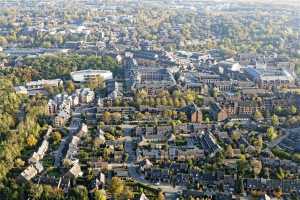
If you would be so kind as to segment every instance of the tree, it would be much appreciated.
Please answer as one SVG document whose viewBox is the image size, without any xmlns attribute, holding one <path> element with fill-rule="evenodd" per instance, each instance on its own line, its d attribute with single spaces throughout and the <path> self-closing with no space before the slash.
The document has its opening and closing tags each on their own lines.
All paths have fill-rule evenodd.
<svg viewBox="0 0 300 200">
<path fill-rule="evenodd" d="M 58 144 L 61 140 L 62 138 L 61 134 L 57 131 L 55 131 L 52 135 L 52 139 L 54 143 L 54 144 Z"/>
<path fill-rule="evenodd" d="M 129 200 L 134 198 L 134 195 L 132 191 L 127 187 L 125 187 L 123 193 L 124 196 L 123 197 L 124 200 Z"/>
<path fill-rule="evenodd" d="M 160 200 L 165 200 L 165 196 L 164 196 L 163 192 L 159 192 L 158 197 L 157 199 Z"/>
<path fill-rule="evenodd" d="M 290 113 L 293 115 L 295 115 L 297 113 L 297 109 L 293 104 L 290 109 Z"/>
<path fill-rule="evenodd" d="M 263 146 L 263 140 L 261 135 L 259 135 L 257 139 L 254 141 L 254 145 L 257 152 L 258 153 L 260 153 Z"/>
<path fill-rule="evenodd" d="M 66 88 L 65 88 L 67 93 L 70 94 L 72 94 L 75 90 L 76 89 L 74 83 L 71 81 L 67 81 L 66 84 Z"/>
<path fill-rule="evenodd" d="M 94 192 L 95 200 L 106 200 L 107 198 L 106 199 L 106 194 L 104 190 L 97 190 Z"/>
<path fill-rule="evenodd" d="M 233 149 L 231 145 L 227 145 L 226 152 L 225 151 L 225 156 L 228 158 L 232 158 L 234 155 Z"/>
<path fill-rule="evenodd" d="M 261 112 L 257 110 L 254 115 L 254 119 L 257 121 L 264 119 L 263 118 L 263 116 Z"/>
<path fill-rule="evenodd" d="M 31 133 L 27 138 L 27 143 L 29 146 L 33 146 L 36 145 L 37 141 L 37 140 Z"/>
<path fill-rule="evenodd" d="M 185 98 L 188 103 L 190 103 L 194 101 L 195 99 L 195 93 L 193 91 L 189 90 L 188 90 L 185 95 Z"/>
<path fill-rule="evenodd" d="M 47 41 L 45 41 L 42 43 L 42 47 L 45 48 L 51 48 L 52 46 L 51 42 Z"/>
<path fill-rule="evenodd" d="M 258 175 L 259 175 L 262 169 L 262 165 L 261 161 L 254 159 L 255 160 L 251 160 L 251 164 L 253 172 L 256 178 Z"/>
<path fill-rule="evenodd" d="M 144 118 L 144 114 L 140 112 L 139 111 L 136 115 L 136 120 L 143 120 Z"/>
<path fill-rule="evenodd" d="M 18 167 L 23 167 L 25 164 L 25 160 L 24 162 L 21 158 L 17 158 L 15 161 L 15 165 Z"/>
<path fill-rule="evenodd" d="M 43 185 L 43 190 L 42 197 L 39 199 L 52 200 L 63 200 L 64 198 L 64 194 L 62 190 L 61 189 L 57 189 L 53 188 L 49 185 Z"/>
<path fill-rule="evenodd" d="M 212 91 L 212 96 L 214 97 L 218 97 L 220 92 L 218 88 L 213 88 Z"/>
<path fill-rule="evenodd" d="M 278 126 L 279 124 L 279 120 L 278 116 L 274 114 L 272 117 L 271 122 L 273 126 Z"/>
<path fill-rule="evenodd" d="M 278 135 L 277 134 L 276 129 L 275 131 L 274 126 L 273 128 L 272 126 L 268 128 L 267 131 L 267 135 L 270 140 L 272 140 L 276 139 Z"/>
<path fill-rule="evenodd" d="M 241 136 L 240 132 L 236 130 L 234 131 L 233 132 L 231 136 L 232 140 L 236 141 L 235 142 L 239 140 Z"/>
<path fill-rule="evenodd" d="M 33 184 L 31 186 L 30 184 L 29 193 L 28 195 L 30 199 L 35 200 L 39 200 L 41 198 L 43 191 L 43 187 L 41 185 Z"/>
<path fill-rule="evenodd" d="M 7 41 L 5 37 L 1 36 L 0 37 L 0 46 L 5 46 L 7 43 Z"/>
<path fill-rule="evenodd" d="M 125 185 L 124 187 L 124 183 L 120 178 L 116 177 L 113 177 L 110 185 L 110 190 L 114 197 L 116 198 L 120 197 L 123 193 L 124 189 Z"/>
<path fill-rule="evenodd" d="M 11 115 L 7 113 L 2 113 L 4 114 L 0 114 L 0 122 L 1 120 L 0 127 L 0 133 L 5 133 L 9 131 L 10 130 L 10 126 L 11 127 L 15 124 L 15 120 L 13 119 L 12 115 Z"/>
<path fill-rule="evenodd" d="M 277 199 L 281 199 L 281 197 L 283 193 L 281 188 L 279 187 L 275 189 L 273 193 L 274 195 Z"/>
<path fill-rule="evenodd" d="M 72 188 L 69 194 L 69 198 L 67 199 L 74 200 L 86 200 L 90 199 L 88 197 L 88 191 L 86 187 L 82 185 L 80 185 L 73 188 Z"/>
<path fill-rule="evenodd" d="M 103 113 L 103 119 L 102 119 L 105 124 L 108 124 L 111 120 L 111 113 L 110 113 L 106 111 Z"/>
<path fill-rule="evenodd" d="M 89 79 L 86 84 L 87 87 L 93 89 L 93 90 L 96 89 L 102 89 L 104 86 L 104 80 L 102 76 L 97 76 L 97 77 Z"/>
<path fill-rule="evenodd" d="M 115 122 L 120 122 L 122 115 L 121 117 L 121 113 L 117 112 L 113 113 L 112 112 L 111 119 Z"/>
<path fill-rule="evenodd" d="M 141 90 L 139 90 L 136 95 L 138 98 L 142 98 L 143 99 L 147 97 L 148 95 L 147 91 L 143 89 Z"/>
<path fill-rule="evenodd" d="M 277 172 L 276 175 L 278 179 L 283 180 L 285 177 L 285 173 L 281 167 L 280 167 Z"/>
<path fill-rule="evenodd" d="M 282 107 L 278 106 L 275 108 L 275 113 L 279 114 L 282 113 L 283 110 Z"/>
</svg>

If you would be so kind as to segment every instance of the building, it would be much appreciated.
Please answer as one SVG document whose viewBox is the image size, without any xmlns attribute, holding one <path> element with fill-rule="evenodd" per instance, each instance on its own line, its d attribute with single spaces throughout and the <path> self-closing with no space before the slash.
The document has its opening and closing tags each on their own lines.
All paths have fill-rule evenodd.
<svg viewBox="0 0 300 200">
<path fill-rule="evenodd" d="M 189 105 L 187 105 L 187 106 L 180 109 L 178 110 L 181 112 L 187 113 L 186 114 L 186 115 L 189 121 L 193 123 L 201 123 L 202 121 L 202 113 L 200 109 L 193 103 Z"/>
<path fill-rule="evenodd" d="M 71 77 L 74 82 L 85 82 L 91 79 L 93 79 L 99 76 L 103 78 L 104 80 L 108 80 L 113 78 L 113 73 L 107 70 L 95 70 L 89 69 L 87 70 L 76 71 L 71 73 Z"/>
<path fill-rule="evenodd" d="M 29 90 L 33 90 L 44 89 L 45 86 L 50 87 L 58 87 L 62 85 L 63 85 L 63 81 L 60 79 L 53 79 L 51 80 L 42 80 L 27 82 L 26 85 L 26 89 Z"/>
<path fill-rule="evenodd" d="M 89 88 L 84 88 L 76 90 L 76 92 L 75 92 L 79 97 L 81 103 L 87 104 L 92 102 L 93 100 L 94 102 L 95 96 L 95 92 L 93 91 Z"/>
<path fill-rule="evenodd" d="M 258 84 L 259 84 L 260 87 L 266 88 L 272 86 L 279 86 L 288 85 L 294 82 L 296 80 L 295 79 L 287 70 L 279 68 L 256 68 L 248 67 L 250 68 L 246 68 L 245 71 L 249 78 Z"/>
</svg>

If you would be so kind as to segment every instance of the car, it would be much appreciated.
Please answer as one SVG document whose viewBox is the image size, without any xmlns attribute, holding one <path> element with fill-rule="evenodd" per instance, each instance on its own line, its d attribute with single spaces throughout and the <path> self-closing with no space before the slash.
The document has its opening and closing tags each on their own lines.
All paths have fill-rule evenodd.
<svg viewBox="0 0 300 200">
<path fill-rule="evenodd" d="M 159 186 L 160 184 L 160 182 L 156 182 L 155 185 Z"/>
</svg>

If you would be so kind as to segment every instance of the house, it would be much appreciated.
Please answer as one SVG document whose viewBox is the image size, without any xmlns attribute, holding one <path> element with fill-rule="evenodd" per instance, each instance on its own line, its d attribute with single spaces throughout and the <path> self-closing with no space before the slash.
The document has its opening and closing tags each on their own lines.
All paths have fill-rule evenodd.
<svg viewBox="0 0 300 200">
<path fill-rule="evenodd" d="M 21 176 L 21 178 L 27 181 L 29 181 L 33 178 L 39 173 L 41 173 L 44 169 L 41 163 L 40 162 L 36 162 L 36 163 L 30 165 L 22 172 L 20 176 Z"/>
<path fill-rule="evenodd" d="M 58 104 L 53 100 L 51 98 L 48 102 L 48 108 L 49 114 L 53 115 L 53 114 L 57 113 L 58 109 Z"/>
<path fill-rule="evenodd" d="M 199 137 L 199 142 L 204 150 L 205 153 L 212 157 L 218 152 L 222 149 L 221 148 L 218 144 L 216 140 L 212 134 L 208 132 L 202 133 L 204 132 L 202 132 Z"/>
<path fill-rule="evenodd" d="M 28 166 L 21 174 L 21 177 L 25 179 L 27 181 L 29 181 L 38 174 L 38 172 L 36 168 L 32 165 Z"/>
<path fill-rule="evenodd" d="M 43 140 L 43 141 L 37 152 L 34 152 L 32 156 L 28 161 L 30 163 L 35 163 L 42 159 L 43 158 L 45 154 L 48 149 L 49 143 L 47 140 Z"/>
<path fill-rule="evenodd" d="M 75 163 L 68 172 L 64 175 L 65 177 L 76 178 L 83 175 L 83 171 L 82 173 L 81 168 L 79 164 L 77 163 Z"/>
<path fill-rule="evenodd" d="M 54 126 L 57 127 L 61 127 L 65 125 L 66 123 L 70 118 L 70 114 L 68 112 L 62 111 L 61 112 L 60 111 L 56 117 L 55 115 L 54 122 Z"/>
<path fill-rule="evenodd" d="M 227 119 L 229 117 L 228 114 L 225 109 L 224 109 L 217 103 L 213 103 L 210 108 L 209 113 L 210 111 L 210 114 L 214 120 L 219 121 L 223 121 Z"/>
<path fill-rule="evenodd" d="M 178 110 L 181 112 L 182 112 L 186 113 L 188 120 L 193 123 L 201 123 L 202 121 L 202 113 L 200 109 L 193 103 L 189 105 L 187 105 L 187 106 L 180 109 Z"/>
<path fill-rule="evenodd" d="M 92 193 L 97 190 L 104 189 L 105 183 L 105 175 L 102 173 L 100 173 L 99 177 L 93 179 L 89 187 L 90 189 L 90 193 Z"/>
<path fill-rule="evenodd" d="M 79 97 L 81 103 L 85 104 L 92 103 L 90 102 L 94 101 L 95 97 L 95 92 L 93 91 L 89 88 L 81 88 L 83 89 L 78 89 L 75 91 L 75 95 L 76 93 Z"/>
<path fill-rule="evenodd" d="M 145 170 L 148 170 L 153 167 L 153 166 L 152 162 L 148 159 L 146 159 L 140 162 L 140 169 L 143 173 Z"/>
</svg>

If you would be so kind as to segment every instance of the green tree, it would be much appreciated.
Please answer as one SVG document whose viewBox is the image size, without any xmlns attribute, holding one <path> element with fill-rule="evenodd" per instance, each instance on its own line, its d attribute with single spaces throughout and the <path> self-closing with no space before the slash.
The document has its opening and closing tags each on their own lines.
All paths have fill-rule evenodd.
<svg viewBox="0 0 300 200">
<path fill-rule="evenodd" d="M 39 200 L 41 198 L 43 191 L 43 187 L 41 185 L 33 184 L 32 184 L 29 189 L 29 195 L 28 193 L 29 198 L 35 200 Z"/>
<path fill-rule="evenodd" d="M 74 200 L 86 200 L 90 199 L 88 197 L 88 191 L 86 187 L 81 185 L 77 186 L 76 187 L 71 189 L 69 194 L 69 198 L 67 199 Z"/>
</svg>

